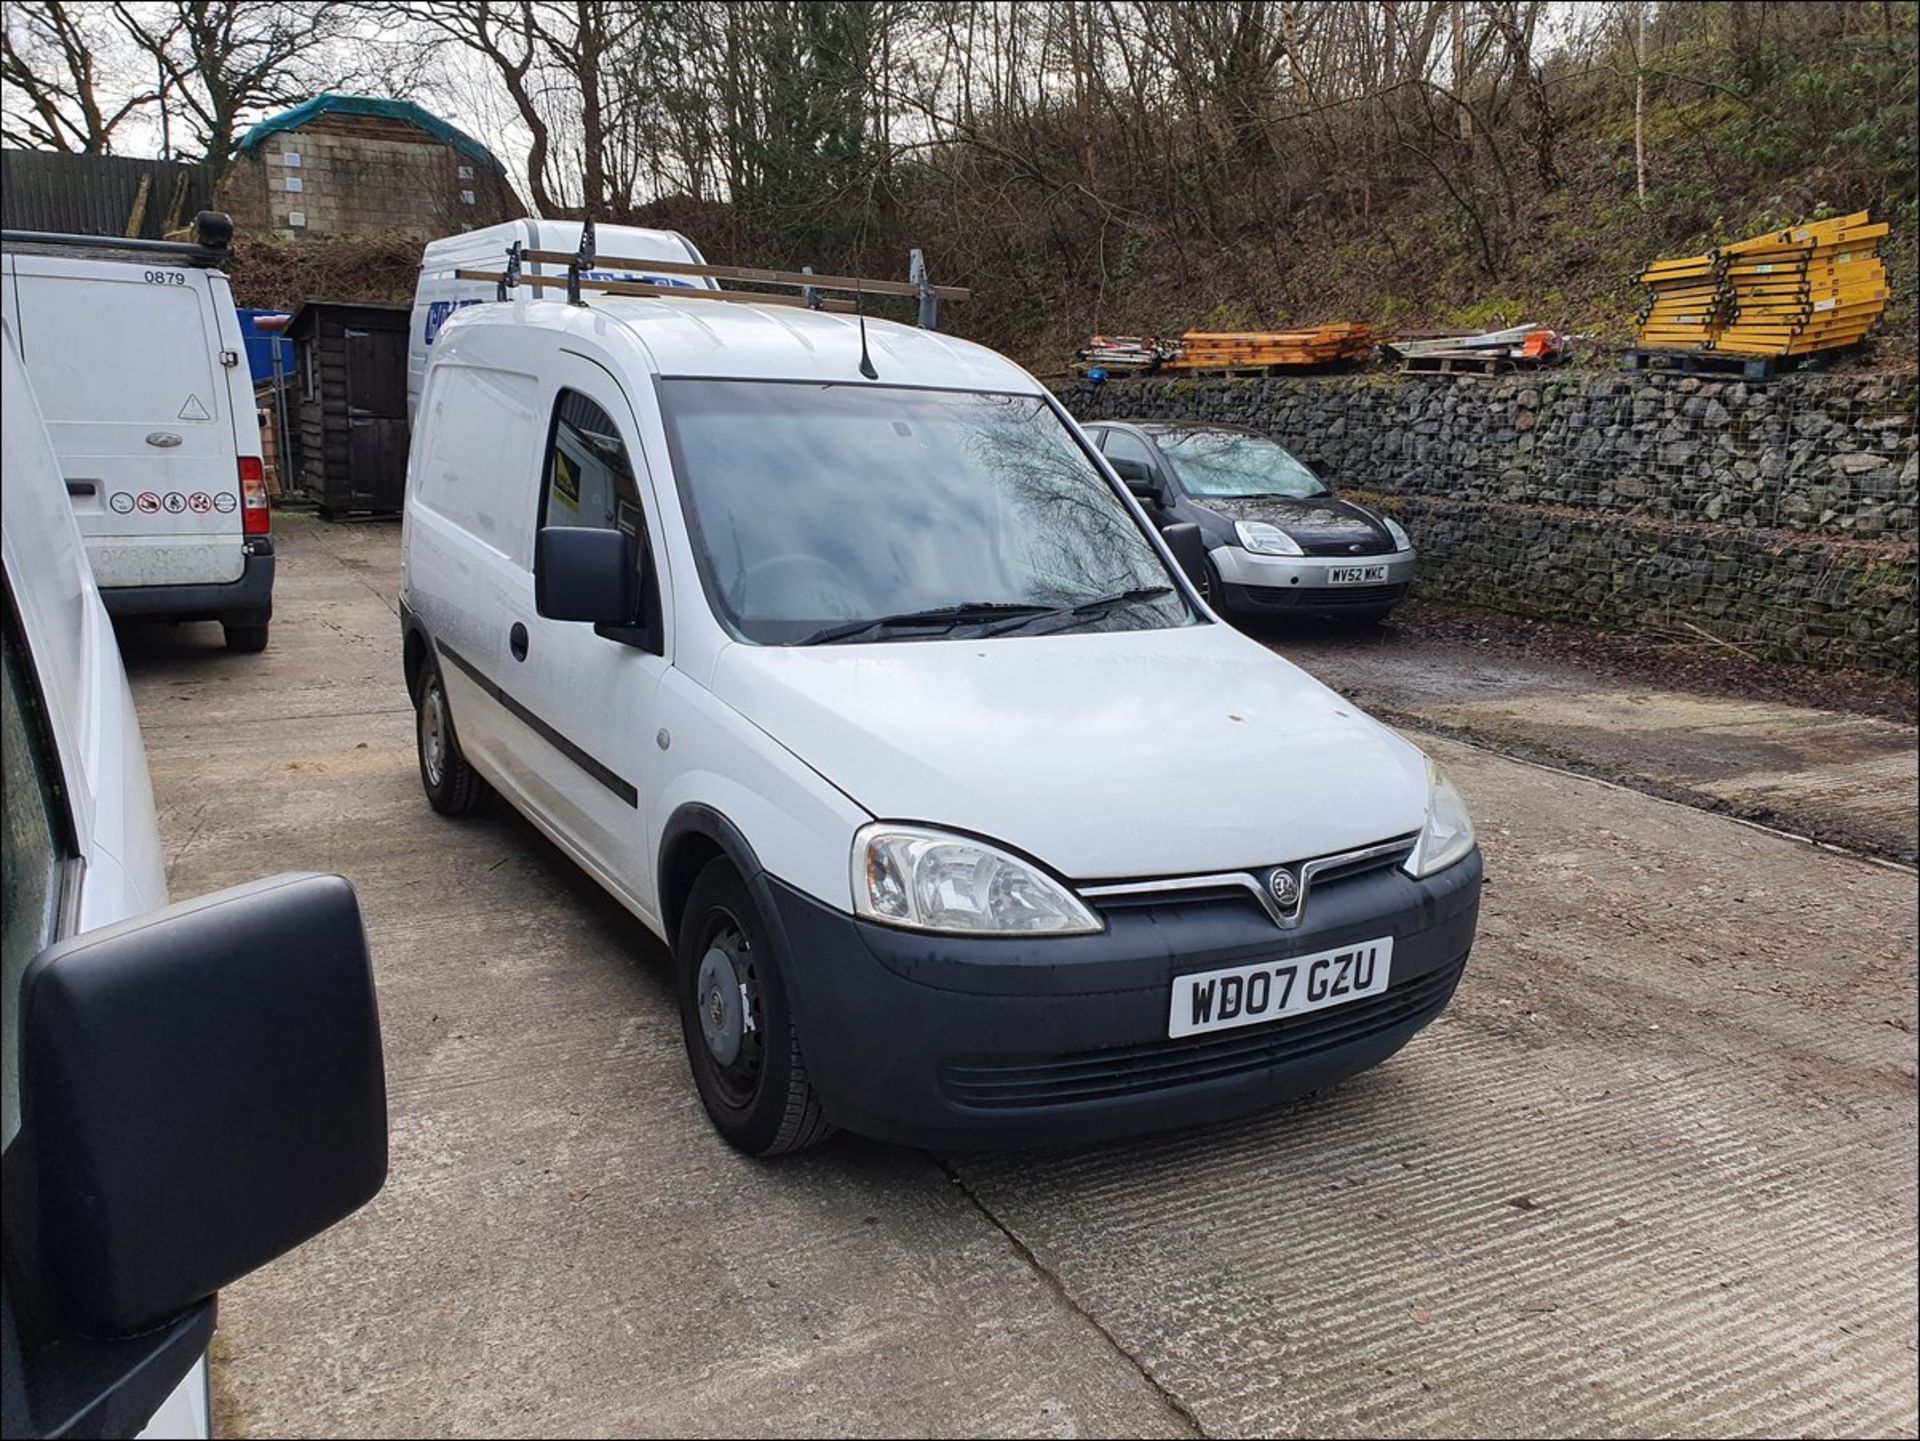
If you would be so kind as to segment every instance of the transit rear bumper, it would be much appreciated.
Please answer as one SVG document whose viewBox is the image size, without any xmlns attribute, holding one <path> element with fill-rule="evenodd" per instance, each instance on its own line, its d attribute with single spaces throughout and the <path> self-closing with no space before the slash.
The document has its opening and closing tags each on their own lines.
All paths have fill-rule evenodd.
<svg viewBox="0 0 1920 1441">
<path fill-rule="evenodd" d="M 270 618 L 275 559 L 270 538 L 255 538 L 245 556 L 241 577 L 231 583 L 100 588 L 102 600 L 110 615 L 125 617 L 157 617 L 182 621 L 229 618 L 260 622 Z"/>
</svg>

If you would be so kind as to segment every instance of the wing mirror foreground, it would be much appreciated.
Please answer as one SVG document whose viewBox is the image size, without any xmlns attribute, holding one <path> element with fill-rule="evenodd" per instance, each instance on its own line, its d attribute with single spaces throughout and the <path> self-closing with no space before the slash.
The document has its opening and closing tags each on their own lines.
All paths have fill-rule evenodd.
<svg viewBox="0 0 1920 1441">
<path fill-rule="evenodd" d="M 380 1191 L 388 1166 L 386 1095 L 378 1012 L 367 944 L 353 887 L 339 876 L 288 873 L 180 904 L 50 946 L 29 964 L 19 989 L 20 1131 L 5 1156 L 5 1204 L 29 1217 L 21 1265 L 36 1278 L 31 1298 L 9 1282 L 9 1349 L 19 1342 L 27 1415 L 17 1417 L 10 1394 L 8 1435 L 132 1435 L 205 1350 L 217 1291 L 350 1215 Z"/>
</svg>

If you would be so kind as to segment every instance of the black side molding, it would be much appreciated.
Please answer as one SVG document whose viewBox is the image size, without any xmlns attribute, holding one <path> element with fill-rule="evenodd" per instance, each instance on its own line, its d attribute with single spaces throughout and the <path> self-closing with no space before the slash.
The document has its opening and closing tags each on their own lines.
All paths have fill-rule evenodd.
<svg viewBox="0 0 1920 1441">
<path fill-rule="evenodd" d="M 438 654 L 451 663 L 510 712 L 576 765 L 617 796 L 628 806 L 637 809 L 637 788 L 590 754 L 487 677 L 471 662 L 437 638 L 434 643 Z"/>
</svg>

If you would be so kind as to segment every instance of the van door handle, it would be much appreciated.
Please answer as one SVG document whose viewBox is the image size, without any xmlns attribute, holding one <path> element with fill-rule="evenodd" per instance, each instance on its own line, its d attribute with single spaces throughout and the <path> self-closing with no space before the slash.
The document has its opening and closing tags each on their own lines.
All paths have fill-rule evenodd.
<svg viewBox="0 0 1920 1441">
<path fill-rule="evenodd" d="M 97 483 L 92 480 L 83 480 L 69 479 L 65 482 L 67 493 L 71 496 L 94 496 L 97 492 Z"/>
<path fill-rule="evenodd" d="M 509 631 L 509 648 L 516 661 L 524 661 L 528 651 L 528 632 L 523 623 L 515 622 Z"/>
</svg>

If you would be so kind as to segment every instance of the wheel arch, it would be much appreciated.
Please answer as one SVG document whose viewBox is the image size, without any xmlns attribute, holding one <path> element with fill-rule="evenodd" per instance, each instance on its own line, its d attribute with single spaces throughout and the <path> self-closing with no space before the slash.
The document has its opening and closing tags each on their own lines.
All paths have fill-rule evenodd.
<svg viewBox="0 0 1920 1441">
<path fill-rule="evenodd" d="M 750 843 L 730 819 L 710 805 L 690 801 L 674 811 L 662 828 L 657 873 L 661 921 L 669 946 L 676 944 L 686 899 L 698 872 L 715 858 L 725 858 L 733 865 L 763 911 L 766 924 L 778 926 L 778 916 L 767 893 L 764 869 Z"/>
</svg>

